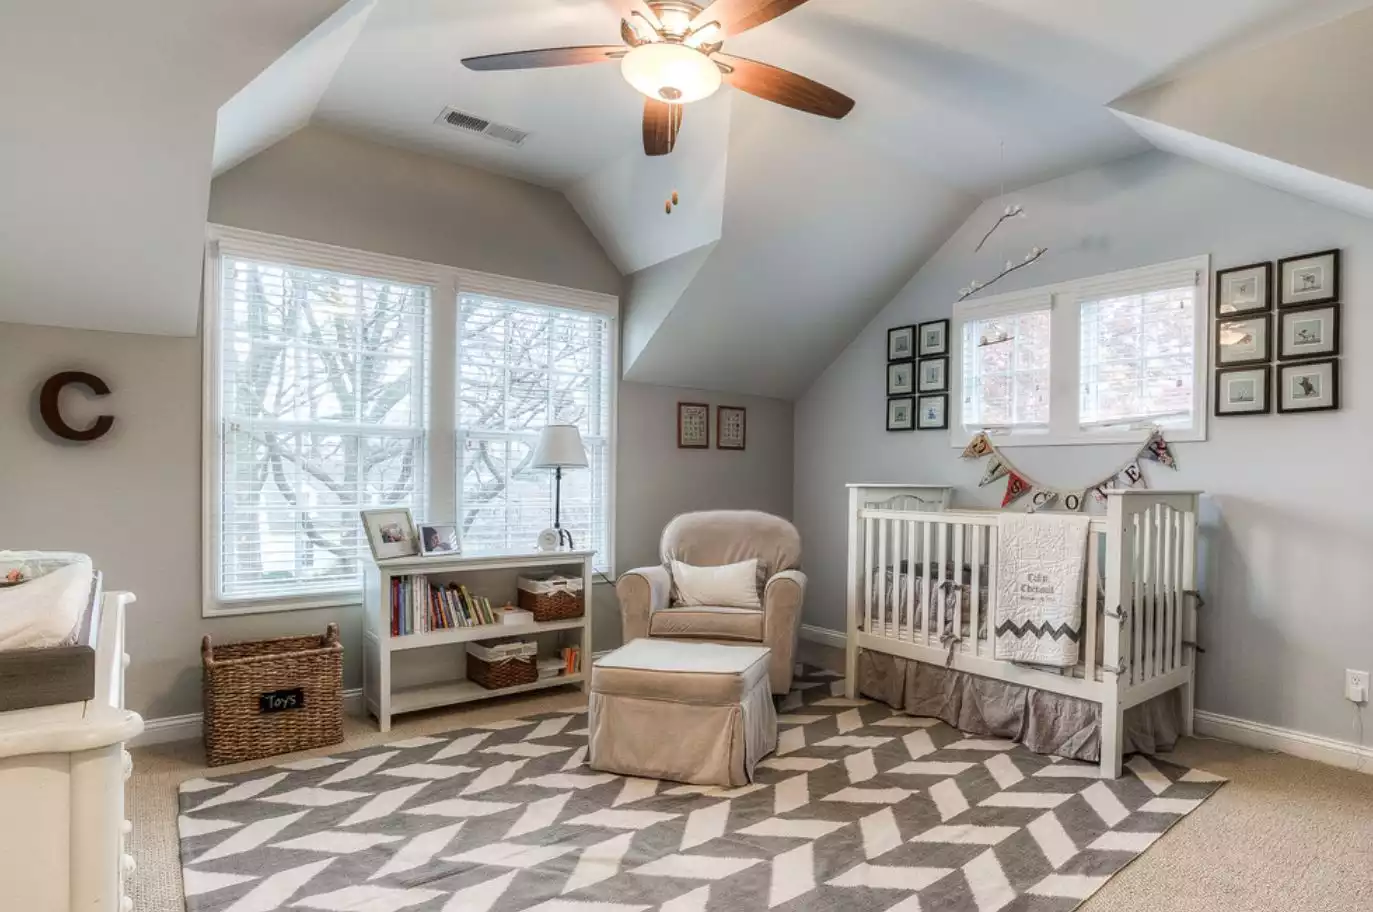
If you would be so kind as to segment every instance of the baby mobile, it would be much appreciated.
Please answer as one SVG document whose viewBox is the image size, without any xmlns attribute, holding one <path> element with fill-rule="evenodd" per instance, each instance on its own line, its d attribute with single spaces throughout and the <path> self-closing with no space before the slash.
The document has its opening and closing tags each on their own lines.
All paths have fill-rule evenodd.
<svg viewBox="0 0 1373 912">
<path fill-rule="evenodd" d="M 1088 492 L 1100 503 L 1106 500 L 1106 490 L 1119 486 L 1130 488 L 1148 488 L 1142 466 L 1142 461 L 1152 461 L 1177 470 L 1176 459 L 1161 430 L 1155 429 L 1137 453 L 1109 475 L 1084 488 L 1068 489 L 1052 488 L 1038 483 L 1016 468 L 994 445 L 985 431 L 978 431 L 960 455 L 965 459 L 989 459 L 978 486 L 984 487 L 1003 478 L 1007 479 L 1001 506 L 1005 507 L 1028 496 L 1029 500 L 1028 513 L 1055 507 L 1074 512 L 1081 511 Z"/>
</svg>

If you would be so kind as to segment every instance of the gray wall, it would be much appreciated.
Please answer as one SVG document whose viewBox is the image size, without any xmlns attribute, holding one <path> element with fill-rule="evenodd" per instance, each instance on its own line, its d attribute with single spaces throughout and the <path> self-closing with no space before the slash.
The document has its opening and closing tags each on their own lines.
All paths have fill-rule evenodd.
<svg viewBox="0 0 1373 912">
<path fill-rule="evenodd" d="M 199 642 L 206 633 L 222 641 L 322 630 L 329 621 L 341 622 L 347 658 L 346 686 L 360 684 L 360 609 L 301 611 L 210 620 L 201 618 L 201 340 L 0 324 L 0 548 L 65 549 L 90 553 L 111 587 L 133 590 L 140 597 L 128 620 L 133 664 L 128 673 L 130 706 L 151 719 L 199 711 Z M 272 150 L 214 181 L 211 218 L 233 225 L 599 291 L 619 292 L 620 277 L 560 194 L 422 157 L 311 129 L 296 147 Z M 620 568 L 652 558 L 659 528 L 679 507 L 750 505 L 789 515 L 791 499 L 791 404 L 731 396 L 718 400 L 749 407 L 749 451 L 676 453 L 675 402 L 680 398 L 712 402 L 694 391 L 621 384 L 618 471 L 621 491 L 616 520 Z M 67 407 L 73 423 L 106 411 L 117 416 L 114 431 L 90 445 L 65 445 L 41 431 L 33 414 L 37 388 L 46 377 L 61 369 L 87 369 L 107 380 L 115 393 L 102 401 L 71 392 Z M 611 588 L 599 585 L 593 605 L 597 649 L 619 644 L 619 621 Z"/>
<path fill-rule="evenodd" d="M 886 433 L 883 409 L 886 328 L 949 315 L 958 289 L 1037 243 L 1051 251 L 1040 263 L 1011 277 L 996 290 L 1008 291 L 1205 253 L 1221 268 L 1334 247 L 1344 250 L 1342 411 L 1321 414 L 1213 419 L 1207 442 L 1178 445 L 1179 472 L 1149 467 L 1154 487 L 1197 488 L 1210 494 L 1205 509 L 1203 585 L 1208 606 L 1201 612 L 1199 706 L 1206 710 L 1346 740 L 1350 738 L 1351 706 L 1341 698 L 1344 668 L 1373 669 L 1373 614 L 1367 607 L 1373 584 L 1373 516 L 1360 486 L 1373 438 L 1364 396 L 1373 384 L 1373 328 L 1364 299 L 1373 287 L 1373 223 L 1162 153 L 1152 152 L 1033 187 L 983 205 L 798 401 L 796 411 L 795 513 L 807 546 L 812 580 L 806 622 L 844 629 L 845 483 L 891 481 L 951 483 L 975 490 L 982 466 L 960 461 L 946 433 Z M 1128 455 L 1128 447 L 1078 446 L 1015 449 L 1011 456 L 1028 472 L 1046 483 L 1068 487 L 1102 475 Z M 1024 204 L 1029 217 L 995 239 L 993 252 L 972 256 L 977 241 L 1009 202 Z"/>
</svg>

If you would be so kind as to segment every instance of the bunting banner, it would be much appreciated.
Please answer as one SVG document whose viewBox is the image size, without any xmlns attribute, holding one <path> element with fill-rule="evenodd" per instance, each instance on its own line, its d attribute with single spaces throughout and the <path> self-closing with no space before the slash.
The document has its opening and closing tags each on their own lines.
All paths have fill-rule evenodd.
<svg viewBox="0 0 1373 912">
<path fill-rule="evenodd" d="M 989 458 L 978 486 L 986 486 L 1006 477 L 1006 484 L 1001 505 L 1004 507 L 1028 497 L 1026 510 L 1031 513 L 1051 509 L 1073 512 L 1082 511 L 1089 494 L 1100 504 L 1106 501 L 1106 491 L 1115 488 L 1148 488 L 1143 466 L 1144 461 L 1155 462 L 1177 471 L 1176 457 L 1160 429 L 1155 429 L 1134 456 L 1106 477 L 1084 487 L 1067 489 L 1050 487 L 1034 481 L 1003 456 L 985 431 L 978 431 L 963 451 L 961 458 L 972 459 Z"/>
</svg>

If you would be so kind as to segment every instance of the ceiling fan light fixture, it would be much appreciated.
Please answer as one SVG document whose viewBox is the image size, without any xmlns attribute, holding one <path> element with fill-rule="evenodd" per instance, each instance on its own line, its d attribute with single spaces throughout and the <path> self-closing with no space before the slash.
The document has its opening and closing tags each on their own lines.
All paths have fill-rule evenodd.
<svg viewBox="0 0 1373 912">
<path fill-rule="evenodd" d="M 722 81 L 721 73 L 715 63 L 703 53 L 680 44 L 665 42 L 641 45 L 631 50 L 622 60 L 622 76 L 639 92 L 651 99 L 678 104 L 684 104 L 707 98 L 720 88 Z"/>
</svg>

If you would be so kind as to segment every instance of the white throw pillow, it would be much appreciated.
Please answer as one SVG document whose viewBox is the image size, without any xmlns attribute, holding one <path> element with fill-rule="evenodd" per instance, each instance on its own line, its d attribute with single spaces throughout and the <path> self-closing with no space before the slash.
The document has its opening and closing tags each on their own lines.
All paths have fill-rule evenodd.
<svg viewBox="0 0 1373 912">
<path fill-rule="evenodd" d="M 757 571 L 758 559 L 718 566 L 697 567 L 673 560 L 670 566 L 679 606 L 707 606 L 762 609 L 758 591 Z"/>
</svg>

